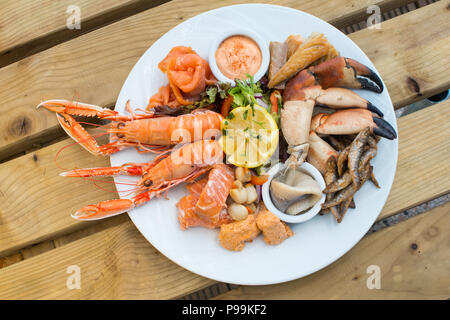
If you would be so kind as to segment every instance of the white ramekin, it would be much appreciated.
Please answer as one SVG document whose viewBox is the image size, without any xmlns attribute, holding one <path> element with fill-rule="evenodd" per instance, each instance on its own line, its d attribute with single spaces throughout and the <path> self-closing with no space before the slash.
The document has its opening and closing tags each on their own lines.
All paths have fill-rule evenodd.
<svg viewBox="0 0 450 320">
<path fill-rule="evenodd" d="M 290 223 L 299 223 L 304 222 L 311 219 L 318 214 L 321 209 L 321 204 L 324 203 L 326 197 L 323 192 L 321 199 L 310 209 L 303 214 L 295 215 L 289 215 L 277 209 L 273 203 L 271 199 L 270 192 L 270 185 L 272 180 L 274 176 L 284 165 L 280 163 L 270 169 L 268 173 L 269 177 L 268 181 L 262 186 L 262 195 L 264 203 L 267 209 L 279 217 L 283 221 Z M 325 183 L 323 178 L 321 174 L 315 167 L 305 161 L 300 168 L 304 170 L 312 176 L 318 183 L 322 192 L 325 188 Z"/>
<path fill-rule="evenodd" d="M 270 61 L 270 55 L 269 46 L 263 38 L 256 33 L 247 29 L 239 28 L 235 28 L 227 31 L 219 35 L 212 43 L 209 50 L 209 64 L 212 72 L 217 79 L 222 82 L 227 82 L 235 85 L 234 79 L 230 79 L 223 74 L 218 67 L 216 62 L 215 55 L 218 48 L 223 41 L 228 38 L 235 35 L 241 35 L 246 36 L 250 38 L 256 42 L 260 49 L 262 54 L 262 60 L 261 65 L 259 69 L 253 77 L 255 82 L 261 79 L 265 74 L 268 68 Z"/>
</svg>

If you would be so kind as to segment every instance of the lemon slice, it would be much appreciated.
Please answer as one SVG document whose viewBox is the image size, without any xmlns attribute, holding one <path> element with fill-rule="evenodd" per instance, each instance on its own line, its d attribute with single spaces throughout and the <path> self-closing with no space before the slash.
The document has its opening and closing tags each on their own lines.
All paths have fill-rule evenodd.
<svg viewBox="0 0 450 320">
<path fill-rule="evenodd" d="M 227 156 L 227 162 L 235 165 L 241 167 L 253 168 L 261 165 L 268 161 L 277 148 L 279 136 L 279 130 L 275 121 L 265 108 L 255 104 L 253 107 L 249 106 L 236 108 L 231 111 L 227 118 L 223 120 L 221 125 L 222 135 L 220 142 L 224 151 Z"/>
</svg>

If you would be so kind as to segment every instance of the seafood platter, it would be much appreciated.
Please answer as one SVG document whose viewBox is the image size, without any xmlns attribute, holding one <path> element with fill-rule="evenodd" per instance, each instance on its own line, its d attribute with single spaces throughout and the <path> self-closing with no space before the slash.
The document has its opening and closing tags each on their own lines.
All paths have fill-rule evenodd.
<svg viewBox="0 0 450 320">
<path fill-rule="evenodd" d="M 114 177 L 119 198 L 92 204 L 83 204 L 71 217 L 81 221 L 97 220 L 127 213 L 146 239 L 171 260 L 191 271 L 216 280 L 240 284 L 265 284 L 282 282 L 301 277 L 323 268 L 343 255 L 365 234 L 380 212 L 392 184 L 397 158 L 397 129 L 391 101 L 383 82 L 370 60 L 349 38 L 322 20 L 297 10 L 271 5 L 237 5 L 206 12 L 177 26 L 154 43 L 141 58 L 128 76 L 113 110 L 81 101 L 53 99 L 41 102 L 39 112 L 55 112 L 58 121 L 67 134 L 94 156 L 111 157 L 111 166 L 99 168 L 75 168 L 60 174 L 68 179 L 86 178 L 86 183 L 102 177 Z M 84 126 L 79 117 L 94 117 L 103 121 L 99 129 L 109 136 L 109 142 L 101 144 Z M 270 15 L 273 19 L 260 19 Z"/>
</svg>

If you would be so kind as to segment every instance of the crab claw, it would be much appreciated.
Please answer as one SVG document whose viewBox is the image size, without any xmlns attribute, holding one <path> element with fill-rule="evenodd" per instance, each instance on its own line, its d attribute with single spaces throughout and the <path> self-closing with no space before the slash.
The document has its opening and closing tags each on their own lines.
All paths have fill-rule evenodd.
<svg viewBox="0 0 450 320">
<path fill-rule="evenodd" d="M 356 93 L 346 88 L 334 88 L 322 89 L 321 86 L 316 85 L 292 92 L 285 96 L 286 101 L 293 100 L 314 100 L 316 105 L 325 106 L 334 109 L 360 108 L 369 110 L 375 113 L 381 117 L 383 117 L 383 113 L 374 105 L 360 96 Z"/>
<path fill-rule="evenodd" d="M 135 206 L 132 200 L 126 199 L 117 199 L 113 200 L 103 201 L 95 205 L 89 205 L 82 208 L 77 211 L 71 215 L 74 219 L 79 220 L 96 220 L 105 218 L 117 215 L 128 211 L 134 208 Z"/>
<path fill-rule="evenodd" d="M 308 162 L 316 168 L 323 174 L 325 174 L 327 165 L 327 160 L 331 157 L 337 158 L 338 152 L 331 146 L 325 141 L 318 136 L 314 131 L 310 131 L 309 140 L 310 147 L 309 152 L 307 158 Z"/>
<path fill-rule="evenodd" d="M 303 88 L 319 85 L 324 89 L 335 87 L 339 87 L 357 89 L 364 89 L 380 93 L 384 90 L 383 83 L 378 75 L 372 70 L 366 66 L 350 58 L 336 57 L 320 64 L 301 71 L 296 76 L 289 80 L 284 91 L 283 96 L 284 100 L 290 100 L 290 96 L 294 95 L 299 90 Z"/>
<path fill-rule="evenodd" d="M 350 58 L 341 57 L 337 57 L 310 68 L 309 70 L 313 73 L 316 80 L 323 88 L 336 87 L 342 87 L 358 89 L 364 89 L 380 93 L 384 90 L 384 87 L 381 79 L 375 72 L 366 66 Z"/>
<path fill-rule="evenodd" d="M 341 135 L 353 134 L 358 133 L 368 126 L 374 134 L 392 140 L 398 137 L 397 136 L 395 129 L 385 120 L 374 115 L 371 111 L 363 109 L 346 109 L 337 111 L 331 114 L 321 113 L 314 116 L 311 122 L 311 129 L 320 134 Z"/>
</svg>

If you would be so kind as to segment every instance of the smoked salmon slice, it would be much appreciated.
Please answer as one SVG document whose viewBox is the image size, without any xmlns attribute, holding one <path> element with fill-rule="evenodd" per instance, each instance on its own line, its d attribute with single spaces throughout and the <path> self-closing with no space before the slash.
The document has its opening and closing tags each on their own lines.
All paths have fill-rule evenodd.
<svg viewBox="0 0 450 320">
<path fill-rule="evenodd" d="M 231 168 L 224 164 L 220 164 L 215 166 L 210 172 L 208 177 L 200 180 L 187 186 L 190 194 L 184 197 L 177 203 L 178 213 L 178 218 L 181 229 L 185 230 L 190 227 L 199 226 L 210 228 L 216 228 L 224 224 L 232 222 L 232 219 L 227 212 L 225 202 L 231 188 L 232 183 L 234 180 L 234 173 Z"/>
<path fill-rule="evenodd" d="M 217 81 L 213 75 L 207 61 L 202 58 L 190 47 L 178 46 L 171 49 L 167 56 L 158 64 L 159 69 L 167 75 L 169 82 L 167 86 L 161 87 L 157 94 L 151 97 L 147 109 L 157 106 L 166 105 L 170 107 L 177 107 L 181 105 L 188 105 L 193 103 L 205 89 L 207 85 L 213 84 Z"/>
<path fill-rule="evenodd" d="M 203 189 L 199 199 L 196 205 L 196 213 L 205 220 L 215 224 L 219 221 L 222 208 L 225 207 L 225 203 L 231 189 L 234 178 L 234 171 L 227 164 L 216 164 L 209 174 L 207 183 Z"/>
</svg>

